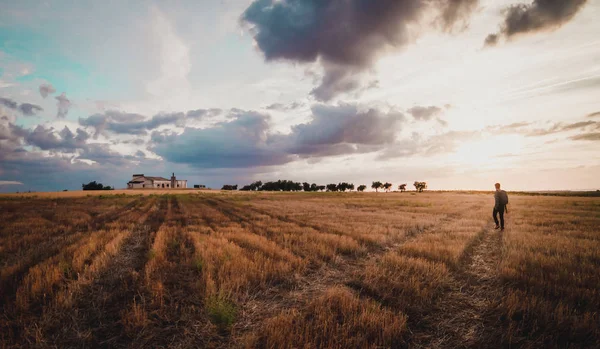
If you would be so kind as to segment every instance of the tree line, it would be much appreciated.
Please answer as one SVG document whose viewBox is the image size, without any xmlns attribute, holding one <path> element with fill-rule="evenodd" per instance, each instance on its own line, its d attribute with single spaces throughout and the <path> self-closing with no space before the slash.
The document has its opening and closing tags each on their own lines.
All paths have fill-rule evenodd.
<svg viewBox="0 0 600 349">
<path fill-rule="evenodd" d="M 333 183 L 325 185 L 317 185 L 316 183 L 300 182 L 296 182 L 289 180 L 279 180 L 264 183 L 261 181 L 257 181 L 239 188 L 240 191 L 284 191 L 289 192 L 294 191 L 317 192 L 321 192 L 325 191 L 330 192 L 343 192 L 356 190 L 359 192 L 363 192 L 367 187 L 365 184 L 356 187 L 353 183 L 342 182 L 337 184 Z M 388 182 L 374 181 L 371 186 L 377 193 L 379 189 L 382 189 L 389 193 L 394 184 Z M 423 182 L 415 181 L 413 185 L 416 191 L 421 192 L 427 188 L 427 183 Z M 233 191 L 238 189 L 238 184 L 233 185 L 227 184 L 220 189 L 222 190 Z M 398 190 L 402 192 L 406 191 L 407 183 L 398 185 Z"/>
<path fill-rule="evenodd" d="M 86 184 L 82 184 L 82 190 L 113 190 L 115 189 L 109 186 L 105 186 L 101 183 L 97 183 L 96 181 L 93 181 Z"/>
</svg>

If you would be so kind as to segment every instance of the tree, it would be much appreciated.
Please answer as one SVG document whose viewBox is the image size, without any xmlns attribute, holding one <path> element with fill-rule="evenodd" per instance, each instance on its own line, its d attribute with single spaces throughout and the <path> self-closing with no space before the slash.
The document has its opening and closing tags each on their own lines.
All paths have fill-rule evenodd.
<svg viewBox="0 0 600 349">
<path fill-rule="evenodd" d="M 238 185 L 237 184 L 235 185 L 226 185 L 228 184 L 222 186 L 221 190 L 226 190 L 231 191 L 236 190 L 238 189 Z"/>
<path fill-rule="evenodd" d="M 102 183 L 98 183 L 95 181 L 93 181 L 86 184 L 82 184 L 82 190 L 113 190 L 115 189 L 109 186 L 103 186 Z"/>
<path fill-rule="evenodd" d="M 383 184 L 379 181 L 376 181 L 372 182 L 372 184 L 371 188 L 372 188 L 376 190 L 377 193 L 378 191 L 378 189 L 383 187 Z"/>
<path fill-rule="evenodd" d="M 351 191 L 355 189 L 355 187 L 353 183 L 349 183 L 348 185 L 348 189 Z"/>
<path fill-rule="evenodd" d="M 326 186 L 322 185 L 318 185 L 320 186 L 317 186 L 318 191 L 324 191 L 326 188 Z"/>
<path fill-rule="evenodd" d="M 387 182 L 382 186 L 385 188 L 386 192 L 390 192 L 389 191 L 392 186 L 392 183 Z"/>
<path fill-rule="evenodd" d="M 415 186 L 416 191 L 421 192 L 423 192 L 424 189 L 427 189 L 427 184 L 428 183 L 424 182 L 415 181 L 413 185 Z"/>
<path fill-rule="evenodd" d="M 311 191 L 315 192 L 319 190 L 317 185 L 316 183 L 312 183 L 310 187 L 310 191 Z"/>
<path fill-rule="evenodd" d="M 327 191 L 336 192 L 338 191 L 338 185 L 337 185 L 333 183 L 331 184 L 327 184 L 326 189 L 327 187 Z"/>
<path fill-rule="evenodd" d="M 311 186 L 308 182 L 304 182 L 303 184 L 302 182 L 303 188 L 303 189 L 306 193 L 307 192 L 311 191 Z"/>
<path fill-rule="evenodd" d="M 400 185 L 399 185 L 398 189 L 402 192 L 406 191 L 406 188 L 407 184 L 402 184 Z"/>
<path fill-rule="evenodd" d="M 359 192 L 363 192 L 367 187 L 366 185 L 359 185 L 357 189 Z"/>
</svg>

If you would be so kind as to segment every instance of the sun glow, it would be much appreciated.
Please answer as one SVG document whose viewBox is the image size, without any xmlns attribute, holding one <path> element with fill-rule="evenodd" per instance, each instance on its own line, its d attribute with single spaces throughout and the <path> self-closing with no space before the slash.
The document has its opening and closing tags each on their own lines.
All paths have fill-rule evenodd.
<svg viewBox="0 0 600 349">
<path fill-rule="evenodd" d="M 481 139 L 463 142 L 450 157 L 454 161 L 458 164 L 466 166 L 475 166 L 478 168 L 490 169 L 507 166 L 515 163 L 524 150 L 523 139 L 521 136 L 509 135 L 501 135 Z"/>
</svg>

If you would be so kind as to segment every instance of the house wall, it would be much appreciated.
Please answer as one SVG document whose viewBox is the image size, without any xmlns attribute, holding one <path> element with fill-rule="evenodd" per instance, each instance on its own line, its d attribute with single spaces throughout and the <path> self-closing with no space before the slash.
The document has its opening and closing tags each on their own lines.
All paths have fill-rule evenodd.
<svg viewBox="0 0 600 349">
<path fill-rule="evenodd" d="M 162 188 L 171 188 L 171 181 L 169 180 L 164 181 L 160 180 L 155 180 L 154 183 L 154 188 Z M 164 184 L 164 187 L 163 186 Z"/>
</svg>

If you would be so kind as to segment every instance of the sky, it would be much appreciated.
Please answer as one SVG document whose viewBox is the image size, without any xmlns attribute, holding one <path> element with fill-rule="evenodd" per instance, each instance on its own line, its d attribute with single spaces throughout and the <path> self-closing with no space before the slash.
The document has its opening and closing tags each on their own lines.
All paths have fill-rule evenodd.
<svg viewBox="0 0 600 349">
<path fill-rule="evenodd" d="M 379 181 L 400 184 L 426 180 L 430 189 L 463 189 L 490 190 L 497 181 L 507 190 L 586 190 L 600 187 L 600 0 L 330 0 L 76 1 L 0 0 L 0 192 L 78 190 L 82 184 L 95 180 L 117 188 L 125 188 L 133 173 L 169 177 L 172 172 L 189 183 L 212 187 L 282 179 L 321 184 L 351 182 L 357 185 Z"/>
</svg>

